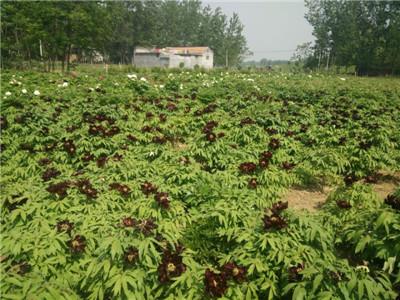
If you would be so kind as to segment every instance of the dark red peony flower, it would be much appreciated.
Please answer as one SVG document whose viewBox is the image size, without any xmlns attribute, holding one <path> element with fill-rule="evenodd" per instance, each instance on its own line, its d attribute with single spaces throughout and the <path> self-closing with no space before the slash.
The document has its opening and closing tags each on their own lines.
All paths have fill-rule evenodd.
<svg viewBox="0 0 400 300">
<path fill-rule="evenodd" d="M 51 163 L 52 161 L 50 159 L 46 158 L 41 158 L 43 159 L 40 159 L 38 163 L 39 163 L 39 165 L 43 166 Z"/>
<path fill-rule="evenodd" d="M 245 267 L 241 266 L 239 266 L 233 262 L 231 262 L 224 264 L 222 267 L 222 272 L 225 276 L 227 278 L 233 278 L 236 282 L 240 283 L 245 281 L 246 279 L 246 273 L 247 271 Z"/>
<path fill-rule="evenodd" d="M 288 203 L 287 201 L 285 202 L 279 201 L 276 203 L 274 203 L 270 209 L 272 213 L 273 214 L 277 215 L 281 213 L 284 210 L 288 208 Z"/>
<path fill-rule="evenodd" d="M 42 175 L 43 182 L 44 181 L 48 181 L 52 178 L 54 178 L 60 175 L 62 173 L 54 168 L 48 168 Z"/>
<path fill-rule="evenodd" d="M 106 115 L 102 113 L 100 113 L 94 116 L 94 118 L 95 120 L 100 122 L 105 121 L 108 119 Z"/>
<path fill-rule="evenodd" d="M 273 154 L 273 153 L 269 151 L 265 151 L 260 154 L 260 159 L 263 159 L 268 161 L 272 158 Z"/>
<path fill-rule="evenodd" d="M 155 136 L 152 138 L 152 142 L 154 143 L 161 144 L 165 144 L 167 142 L 167 138 L 164 136 Z"/>
<path fill-rule="evenodd" d="M 70 251 L 74 254 L 76 254 L 80 253 L 84 251 L 86 246 L 86 241 L 85 237 L 80 235 L 76 235 L 74 238 L 69 241 L 68 242 L 68 246 L 70 247 Z"/>
<path fill-rule="evenodd" d="M 81 193 L 86 195 L 89 198 L 93 198 L 91 199 L 97 198 L 98 191 L 97 193 L 97 191 L 92 185 L 88 179 L 83 179 L 76 182 L 76 185 Z"/>
<path fill-rule="evenodd" d="M 208 105 L 204 108 L 200 110 L 198 110 L 193 114 L 196 116 L 200 116 L 204 114 L 211 113 L 215 111 L 217 107 L 217 105 L 213 103 L 212 103 Z"/>
<path fill-rule="evenodd" d="M 137 248 L 130 246 L 124 253 L 124 260 L 126 265 L 131 265 L 135 264 L 139 257 L 139 252 Z"/>
<path fill-rule="evenodd" d="M 153 219 L 149 218 L 150 219 L 145 219 L 143 220 L 135 226 L 140 232 L 147 236 L 151 234 L 153 230 L 157 228 L 157 224 L 155 224 Z"/>
<path fill-rule="evenodd" d="M 174 253 L 170 250 L 166 249 L 163 253 L 162 261 L 158 268 L 158 273 L 160 283 L 165 283 L 169 282 L 173 278 L 179 276 L 186 271 L 186 265 L 183 263 L 181 253 L 183 249 L 181 248 Z"/>
<path fill-rule="evenodd" d="M 64 181 L 58 183 L 49 185 L 46 190 L 49 192 L 49 193 L 58 195 L 61 198 L 63 198 L 67 196 L 67 191 L 70 186 L 70 182 L 68 181 Z"/>
<path fill-rule="evenodd" d="M 263 219 L 264 225 L 264 229 L 267 230 L 267 231 L 276 229 L 277 230 L 285 228 L 288 225 L 285 219 L 278 215 L 272 214 L 271 216 L 265 215 Z"/>
<path fill-rule="evenodd" d="M 206 133 L 211 133 L 213 130 L 218 124 L 218 122 L 214 121 L 211 121 L 207 122 L 204 126 L 202 130 L 203 133 L 208 134 Z"/>
<path fill-rule="evenodd" d="M 148 132 L 154 131 L 152 130 L 154 129 L 150 126 L 146 125 L 142 127 L 141 130 L 143 133 Z"/>
<path fill-rule="evenodd" d="M 223 132 L 219 132 L 217 135 L 218 138 L 221 138 L 225 136 L 225 133 Z"/>
<path fill-rule="evenodd" d="M 135 219 L 130 217 L 126 217 L 122 219 L 122 225 L 125 227 L 135 227 L 138 223 L 139 222 Z"/>
<path fill-rule="evenodd" d="M 79 127 L 75 125 L 70 125 L 72 126 L 68 126 L 66 129 L 66 131 L 70 133 L 73 132 L 79 128 Z"/>
<path fill-rule="evenodd" d="M 112 126 L 112 127 L 104 132 L 103 135 L 107 137 L 111 137 L 119 133 L 120 132 L 120 128 L 116 126 Z"/>
<path fill-rule="evenodd" d="M 66 152 L 70 155 L 74 155 L 76 151 L 76 148 L 73 141 L 71 140 L 65 140 L 63 144 L 63 147 Z"/>
<path fill-rule="evenodd" d="M 147 112 L 146 115 L 146 119 L 150 119 L 154 117 L 154 114 L 151 112 Z"/>
<path fill-rule="evenodd" d="M 278 133 L 278 131 L 276 129 L 272 128 L 268 128 L 265 130 L 269 133 L 267 134 L 273 135 Z"/>
<path fill-rule="evenodd" d="M 257 165 L 251 162 L 246 162 L 241 164 L 240 163 L 239 170 L 244 174 L 250 174 L 255 172 L 257 167 Z"/>
<path fill-rule="evenodd" d="M 294 168 L 296 165 L 295 163 L 286 161 L 287 162 L 283 162 L 282 164 L 282 168 L 286 170 L 290 170 Z"/>
<path fill-rule="evenodd" d="M 83 161 L 88 162 L 94 160 L 94 155 L 88 152 L 86 152 L 82 157 L 82 159 Z"/>
<path fill-rule="evenodd" d="M 295 132 L 291 130 L 289 130 L 284 134 L 288 137 L 291 137 L 295 135 Z"/>
<path fill-rule="evenodd" d="M 56 226 L 57 226 L 57 231 L 60 232 L 68 232 L 66 233 L 70 234 L 74 226 L 74 223 L 72 223 L 67 220 L 62 220 L 64 221 L 59 221 Z"/>
<path fill-rule="evenodd" d="M 245 118 L 240 121 L 240 125 L 243 127 L 243 126 L 248 125 L 255 124 L 255 121 L 249 117 L 247 117 Z"/>
<path fill-rule="evenodd" d="M 265 169 L 267 168 L 269 164 L 269 160 L 265 159 L 266 158 L 262 158 L 259 160 L 259 164 L 260 168 Z"/>
<path fill-rule="evenodd" d="M 350 209 L 352 206 L 349 201 L 345 200 L 337 200 L 336 202 L 339 207 L 343 209 Z"/>
<path fill-rule="evenodd" d="M 388 205 L 390 205 L 393 209 L 398 210 L 400 210 L 400 197 L 394 194 L 390 194 L 385 198 L 384 202 Z"/>
<path fill-rule="evenodd" d="M 357 175 L 355 175 L 351 173 L 347 174 L 344 178 L 344 181 L 346 186 L 350 186 L 351 185 L 358 180 L 356 176 Z"/>
<path fill-rule="evenodd" d="M 129 134 L 127 137 L 128 140 L 132 142 L 137 142 L 138 141 L 137 137 L 133 136 L 134 135 Z"/>
<path fill-rule="evenodd" d="M 256 189 L 257 187 L 257 183 L 258 185 L 257 180 L 257 178 L 251 178 L 248 183 L 248 187 L 252 189 Z"/>
<path fill-rule="evenodd" d="M 155 199 L 159 205 L 166 209 L 170 208 L 169 207 L 169 202 L 168 193 L 164 192 L 159 192 L 155 194 Z"/>
<path fill-rule="evenodd" d="M 170 102 L 168 102 L 166 106 L 166 107 L 169 111 L 173 111 L 177 109 L 177 107 L 174 103 Z"/>
<path fill-rule="evenodd" d="M 101 154 L 97 160 L 96 162 L 98 167 L 101 168 L 103 168 L 105 165 L 108 159 L 106 155 L 105 154 Z"/>
<path fill-rule="evenodd" d="M 274 138 L 272 138 L 269 143 L 269 147 L 272 149 L 278 149 L 280 146 L 280 141 L 278 139 Z"/>
<path fill-rule="evenodd" d="M 211 296 L 214 297 L 222 297 L 226 291 L 228 287 L 227 283 L 227 279 L 224 273 L 219 274 L 215 273 L 209 269 L 208 268 L 205 272 L 205 280 L 204 280 L 206 292 Z"/>
<path fill-rule="evenodd" d="M 157 191 L 157 187 L 152 184 L 153 183 L 148 182 L 144 182 L 141 186 L 141 189 L 143 193 L 147 196 L 148 196 L 153 193 L 156 193 Z"/>
<path fill-rule="evenodd" d="M 131 191 L 129 187 L 126 185 L 118 183 L 113 183 L 109 185 L 111 189 L 117 190 L 121 195 L 126 197 L 127 196 L 129 195 Z"/>
<path fill-rule="evenodd" d="M 293 266 L 288 269 L 288 273 L 289 281 L 292 282 L 296 282 L 302 280 L 303 276 L 304 275 L 300 274 L 304 269 L 304 263 L 300 263 L 295 266 Z"/>
<path fill-rule="evenodd" d="M 206 140 L 208 140 L 210 142 L 215 142 L 216 140 L 216 135 L 212 132 L 208 133 L 205 135 Z"/>
</svg>

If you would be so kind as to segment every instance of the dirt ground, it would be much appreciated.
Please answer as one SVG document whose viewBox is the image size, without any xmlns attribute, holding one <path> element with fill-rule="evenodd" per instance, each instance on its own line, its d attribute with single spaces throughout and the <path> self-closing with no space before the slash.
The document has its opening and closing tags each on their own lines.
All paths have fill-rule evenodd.
<svg viewBox="0 0 400 300">
<path fill-rule="evenodd" d="M 326 200 L 330 192 L 336 188 L 334 187 L 322 187 L 310 189 L 306 189 L 299 187 L 293 187 L 283 196 L 282 201 L 288 201 L 290 207 L 296 210 L 302 210 L 304 209 L 310 212 L 316 212 L 322 205 Z M 394 192 L 396 188 L 400 185 L 400 171 L 395 173 L 383 173 L 378 182 L 372 185 L 373 191 L 377 194 L 380 199 L 384 200 L 390 193 Z"/>
<path fill-rule="evenodd" d="M 330 192 L 334 189 L 330 187 L 324 187 L 320 189 L 302 189 L 298 187 L 289 190 L 284 196 L 282 201 L 288 201 L 289 207 L 299 211 L 304 209 L 310 212 L 314 212 L 318 210 L 327 198 Z"/>
<path fill-rule="evenodd" d="M 392 174 L 388 173 L 384 174 L 383 175 L 380 179 L 377 184 L 373 184 L 373 188 L 374 192 L 378 194 L 378 195 L 381 199 L 385 199 L 386 198 L 388 194 L 392 193 L 400 184 L 400 172 L 397 172 Z"/>
</svg>

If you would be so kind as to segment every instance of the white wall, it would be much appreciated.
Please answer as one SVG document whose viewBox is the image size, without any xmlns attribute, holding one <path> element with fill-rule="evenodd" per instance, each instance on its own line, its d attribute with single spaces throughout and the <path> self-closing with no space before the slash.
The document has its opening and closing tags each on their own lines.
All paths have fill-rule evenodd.
<svg viewBox="0 0 400 300">
<path fill-rule="evenodd" d="M 211 51 L 207 52 L 201 56 L 190 56 L 172 55 L 170 56 L 170 60 L 169 67 L 174 68 L 179 68 L 181 63 L 184 63 L 184 67 L 192 69 L 197 65 L 204 68 L 209 69 L 213 68 L 213 53 L 214 52 Z"/>
</svg>

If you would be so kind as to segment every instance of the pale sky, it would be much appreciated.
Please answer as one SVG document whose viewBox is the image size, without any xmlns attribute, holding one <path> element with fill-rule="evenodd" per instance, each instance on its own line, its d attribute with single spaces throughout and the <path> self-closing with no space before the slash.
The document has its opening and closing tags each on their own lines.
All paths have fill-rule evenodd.
<svg viewBox="0 0 400 300">
<path fill-rule="evenodd" d="M 230 17 L 234 12 L 238 13 L 240 20 L 245 25 L 244 34 L 247 40 L 248 46 L 255 55 L 249 57 L 245 60 L 258 60 L 262 58 L 273 59 L 290 59 L 297 45 L 314 40 L 312 33 L 312 26 L 306 21 L 304 17 L 306 10 L 304 2 L 300 0 L 294 1 L 265 1 L 224 0 L 204 0 L 202 5 L 209 5 L 214 9 L 221 6 L 223 13 Z"/>
</svg>

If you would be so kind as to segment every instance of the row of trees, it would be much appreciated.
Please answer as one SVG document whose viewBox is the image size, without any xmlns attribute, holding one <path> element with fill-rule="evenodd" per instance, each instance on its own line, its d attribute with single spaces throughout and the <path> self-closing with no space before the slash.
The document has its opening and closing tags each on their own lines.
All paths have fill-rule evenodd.
<svg viewBox="0 0 400 300">
<path fill-rule="evenodd" d="M 390 74 L 400 74 L 400 1 L 352 1 L 340 0 L 336 1 L 322 0 L 306 0 L 307 13 L 306 18 L 314 29 L 313 34 L 316 38 L 315 45 L 305 44 L 298 48 L 297 55 L 307 57 L 306 66 L 310 67 L 327 68 L 332 65 L 348 67 L 354 65 L 359 75 Z"/>
<path fill-rule="evenodd" d="M 248 52 L 245 38 L 243 34 L 243 26 L 237 14 L 229 18 L 223 14 L 220 8 L 213 10 L 209 6 L 203 7 L 200 1 L 196 0 L 179 1 L 175 0 L 161 1 L 143 1 L 73 1 L 1 2 L 1 47 L 2 67 L 40 60 L 45 62 L 48 70 L 54 68 L 55 62 L 60 61 L 63 67 L 69 68 L 70 55 L 75 54 L 88 58 L 95 57 L 99 53 L 110 63 L 130 63 L 134 47 L 139 46 L 208 46 L 214 50 L 214 64 L 230 66 L 239 64 Z"/>
</svg>

